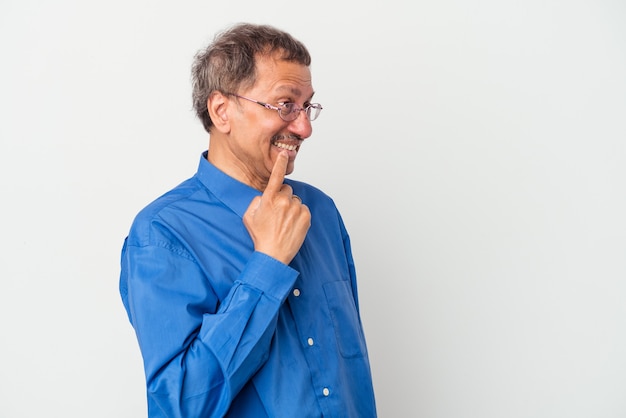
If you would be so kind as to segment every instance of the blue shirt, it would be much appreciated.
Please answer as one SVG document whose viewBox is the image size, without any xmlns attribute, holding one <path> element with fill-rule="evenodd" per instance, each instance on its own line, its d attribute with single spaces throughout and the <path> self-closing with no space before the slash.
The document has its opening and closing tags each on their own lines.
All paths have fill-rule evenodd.
<svg viewBox="0 0 626 418">
<path fill-rule="evenodd" d="M 285 179 L 311 211 L 311 225 L 301 249 L 289 265 L 254 250 L 253 243 L 241 219 L 252 199 L 261 192 L 226 175 L 206 160 L 205 151 L 195 175 L 151 203 L 138 214 L 124 243 L 121 260 L 120 293 L 131 323 L 136 333 L 145 365 L 149 417 L 289 417 L 337 417 L 364 418 L 377 416 L 366 344 L 360 319 L 355 272 L 349 237 L 334 202 L 318 189 L 304 183 Z"/>
</svg>

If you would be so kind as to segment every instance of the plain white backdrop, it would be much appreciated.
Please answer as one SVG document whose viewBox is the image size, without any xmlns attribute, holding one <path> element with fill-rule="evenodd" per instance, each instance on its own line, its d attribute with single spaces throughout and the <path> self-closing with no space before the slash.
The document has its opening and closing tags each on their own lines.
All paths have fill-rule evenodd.
<svg viewBox="0 0 626 418">
<path fill-rule="evenodd" d="M 293 177 L 315 184 L 334 198 L 350 230 L 359 278 L 361 307 L 381 417 L 466 418 L 624 418 L 626 411 L 626 4 L 622 0 L 424 1 L 279 2 L 0 0 L 0 176 L 2 249 L 0 267 L 0 418 L 50 417 L 131 418 L 146 416 L 143 371 L 138 347 L 118 294 L 119 250 L 135 213 L 151 200 L 193 174 L 209 139 L 191 111 L 189 73 L 192 57 L 219 30 L 238 21 L 273 24 L 292 33 L 310 47 L 316 98 L 325 108 L 300 153 Z"/>
</svg>

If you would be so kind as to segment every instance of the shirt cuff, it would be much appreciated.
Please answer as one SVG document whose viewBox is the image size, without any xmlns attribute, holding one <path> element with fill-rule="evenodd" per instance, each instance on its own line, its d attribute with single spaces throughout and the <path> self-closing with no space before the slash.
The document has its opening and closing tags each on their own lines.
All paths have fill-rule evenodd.
<svg viewBox="0 0 626 418">
<path fill-rule="evenodd" d="M 255 251 L 242 272 L 239 280 L 243 284 L 251 286 L 260 290 L 265 294 L 278 300 L 283 301 L 293 287 L 298 276 L 299 272 L 272 257 L 260 252 Z"/>
</svg>

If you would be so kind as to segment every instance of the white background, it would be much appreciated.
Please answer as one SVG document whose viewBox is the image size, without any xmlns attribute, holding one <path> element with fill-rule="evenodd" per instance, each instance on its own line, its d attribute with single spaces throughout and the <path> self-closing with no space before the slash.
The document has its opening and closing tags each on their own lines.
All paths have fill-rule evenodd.
<svg viewBox="0 0 626 418">
<path fill-rule="evenodd" d="M 325 106 L 312 138 L 304 143 L 293 177 L 319 186 L 336 200 L 351 234 L 359 279 L 361 306 L 381 417 L 468 418 L 626 417 L 626 4 L 621 0 L 349 1 L 275 2 L 0 0 L 0 173 L 2 257 L 0 265 L 0 417 L 143 417 L 146 410 L 141 356 L 118 294 L 119 251 L 134 215 L 148 202 L 193 174 L 209 139 L 191 111 L 189 72 L 193 54 L 208 43 L 215 32 L 238 20 L 273 24 L 292 33 L 310 47 L 316 99 Z"/>
</svg>

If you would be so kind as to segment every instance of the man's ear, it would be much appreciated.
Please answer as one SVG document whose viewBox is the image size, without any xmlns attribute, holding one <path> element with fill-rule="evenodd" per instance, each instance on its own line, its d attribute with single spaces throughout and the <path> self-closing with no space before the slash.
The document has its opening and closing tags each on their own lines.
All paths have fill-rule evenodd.
<svg viewBox="0 0 626 418">
<path fill-rule="evenodd" d="M 214 129 L 227 134 L 230 130 L 230 126 L 227 109 L 230 103 L 228 97 L 220 92 L 216 91 L 211 94 L 207 100 L 207 107 Z"/>
</svg>

